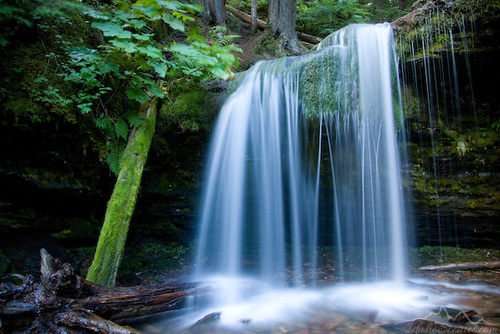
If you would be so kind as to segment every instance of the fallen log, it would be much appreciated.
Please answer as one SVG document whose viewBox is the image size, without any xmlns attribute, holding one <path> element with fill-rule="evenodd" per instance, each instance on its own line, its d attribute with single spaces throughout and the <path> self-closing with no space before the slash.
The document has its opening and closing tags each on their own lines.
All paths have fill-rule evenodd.
<svg viewBox="0 0 500 334">
<path fill-rule="evenodd" d="M 238 18 L 247 23 L 251 24 L 251 15 L 248 14 L 233 7 L 226 4 L 225 7 L 226 11 L 230 12 Z M 266 28 L 267 24 L 264 20 L 257 19 L 257 28 L 261 30 L 263 30 Z"/>
<path fill-rule="evenodd" d="M 171 309 L 182 300 L 185 296 L 194 292 L 198 284 L 192 283 L 184 283 L 165 286 L 141 287 L 106 287 L 97 285 L 82 278 L 76 274 L 69 264 L 63 263 L 49 255 L 46 251 L 41 249 L 41 283 L 35 283 L 30 276 L 25 277 L 19 276 L 14 278 L 20 280 L 21 284 L 15 284 L 8 282 L 0 284 L 0 317 L 8 322 L 19 323 L 16 318 L 32 318 L 31 332 L 42 333 L 47 330 L 58 333 L 57 327 L 61 333 L 75 329 L 91 333 L 105 333 L 109 332 L 124 333 L 137 333 L 132 329 L 124 328 L 111 321 L 128 318 L 150 315 Z"/>
<path fill-rule="evenodd" d="M 466 271 L 479 270 L 483 270 L 500 269 L 500 261 L 487 261 L 483 262 L 475 262 L 453 263 L 441 265 L 434 265 L 422 267 L 417 270 L 421 271 L 450 271 L 459 270 Z"/>
<path fill-rule="evenodd" d="M 314 44 L 314 45 L 319 43 L 324 40 L 322 38 L 304 33 L 302 32 L 297 32 L 297 35 L 300 40 L 306 42 Z"/>
<path fill-rule="evenodd" d="M 323 40 L 322 38 L 304 33 L 300 32 L 297 32 L 297 36 L 304 46 L 310 49 Z M 238 18 L 247 23 L 251 24 L 251 15 L 237 9 L 228 5 L 224 5 L 226 10 L 234 15 Z M 268 23 L 262 20 L 257 19 L 257 28 L 261 30 L 265 29 Z"/>
</svg>

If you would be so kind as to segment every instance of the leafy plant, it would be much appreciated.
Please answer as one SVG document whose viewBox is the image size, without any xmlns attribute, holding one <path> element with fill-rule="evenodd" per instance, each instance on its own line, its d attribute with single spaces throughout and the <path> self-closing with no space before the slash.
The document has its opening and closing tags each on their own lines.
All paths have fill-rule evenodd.
<svg viewBox="0 0 500 334">
<path fill-rule="evenodd" d="M 495 130 L 497 133 L 500 132 L 500 119 L 499 119 L 495 121 L 491 124 L 491 129 Z"/>
<path fill-rule="evenodd" d="M 181 80 L 207 80 L 211 78 L 227 79 L 233 76 L 231 67 L 237 65 L 238 58 L 232 53 L 241 50 L 229 42 L 236 36 L 226 35 L 223 27 L 211 29 L 212 39 L 208 40 L 201 35 L 201 30 L 195 27 L 188 29 L 186 23 L 194 20 L 192 15 L 203 10 L 200 5 L 161 0 L 138 0 L 130 6 L 120 6 L 110 11 L 106 10 L 100 11 L 86 7 L 82 12 L 93 20 L 91 26 L 101 32 L 106 42 L 95 48 L 80 45 L 76 46 L 67 41 L 58 41 L 64 57 L 51 52 L 46 56 L 58 64 L 58 77 L 78 88 L 76 93 L 68 96 L 55 87 L 45 76 L 40 76 L 35 82 L 38 86 L 32 91 L 35 101 L 78 109 L 82 115 L 91 115 L 97 128 L 107 137 L 109 154 L 107 159 L 111 169 L 117 173 L 123 147 L 130 130 L 143 122 L 136 112 L 137 105 L 148 101 L 154 97 L 165 98 Z M 127 96 L 134 111 L 114 112 L 108 106 L 114 96 Z M 180 43 L 165 44 L 160 42 L 169 29 L 186 33 L 188 44 Z"/>
<path fill-rule="evenodd" d="M 368 22 L 371 15 L 366 9 L 366 6 L 360 4 L 358 0 L 317 0 L 311 1 L 297 0 L 297 29 L 309 33 L 320 36 L 325 36 L 351 23 L 359 23 Z"/>
</svg>

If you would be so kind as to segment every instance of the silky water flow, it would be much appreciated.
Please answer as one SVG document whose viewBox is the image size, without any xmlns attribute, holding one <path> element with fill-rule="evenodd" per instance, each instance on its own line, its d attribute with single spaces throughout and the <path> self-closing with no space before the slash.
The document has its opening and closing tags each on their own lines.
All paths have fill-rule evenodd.
<svg viewBox="0 0 500 334">
<path fill-rule="evenodd" d="M 384 278 L 403 280 L 405 264 L 405 218 L 401 179 L 401 156 L 397 140 L 403 131 L 395 53 L 391 27 L 386 25 L 354 25 L 341 30 L 324 41 L 319 52 L 306 56 L 259 63 L 247 72 L 241 83 L 222 108 L 215 131 L 207 174 L 196 263 L 198 278 L 212 274 L 230 277 L 251 277 L 278 286 L 315 285 L 318 280 L 318 247 L 329 248 L 338 261 L 333 276 L 341 278 L 349 274 L 347 264 L 359 271 L 362 279 L 369 280 Z"/>
<path fill-rule="evenodd" d="M 325 311 L 359 314 L 375 310 L 378 319 L 404 320 L 410 313 L 412 318 L 428 313 L 432 298 L 406 283 L 406 226 L 408 218 L 402 181 L 402 167 L 406 159 L 404 131 L 394 39 L 390 24 L 372 25 L 351 25 L 327 37 L 318 50 L 307 55 L 260 62 L 246 72 L 236 90 L 231 94 L 220 112 L 212 140 L 205 181 L 193 281 L 206 282 L 208 293 L 190 299 L 191 306 L 164 323 L 169 333 L 191 328 L 197 320 L 208 314 L 216 317 L 219 325 L 232 331 L 262 330 L 262 326 L 296 322 Z M 325 257 L 330 259 L 329 265 L 325 265 Z"/>
</svg>

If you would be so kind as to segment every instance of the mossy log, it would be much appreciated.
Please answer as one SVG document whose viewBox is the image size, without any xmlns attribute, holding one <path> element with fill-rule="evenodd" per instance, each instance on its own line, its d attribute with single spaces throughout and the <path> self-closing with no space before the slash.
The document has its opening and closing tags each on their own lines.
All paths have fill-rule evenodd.
<svg viewBox="0 0 500 334">
<path fill-rule="evenodd" d="M 41 253 L 42 261 L 41 270 L 42 274 L 41 283 L 36 283 L 29 277 L 16 276 L 22 284 L 2 283 L 0 287 L 0 316 L 4 328 L 16 330 L 24 324 L 28 328 L 30 333 L 77 333 L 138 333 L 133 329 L 119 325 L 113 321 L 121 319 L 150 315 L 170 309 L 180 301 L 185 296 L 195 291 L 196 284 L 186 283 L 167 286 L 145 287 L 106 287 L 97 285 L 78 276 L 69 264 L 64 264 L 49 255 L 46 251 L 42 249 Z"/>
<path fill-rule="evenodd" d="M 119 172 L 112 195 L 108 203 L 103 226 L 101 230 L 95 255 L 86 279 L 100 285 L 111 286 L 115 284 L 116 275 L 124 248 L 130 222 L 135 206 L 143 172 L 155 130 L 157 107 L 157 97 L 142 104 L 138 113 L 143 116 L 144 122 L 133 130 L 129 137 L 128 143 L 120 163 Z"/>
<path fill-rule="evenodd" d="M 427 266 L 419 268 L 420 271 L 452 271 L 459 270 L 466 271 L 479 270 L 483 270 L 500 269 L 500 261 L 486 261 L 482 262 L 475 262 L 453 263 L 441 265 L 435 265 Z"/>
</svg>

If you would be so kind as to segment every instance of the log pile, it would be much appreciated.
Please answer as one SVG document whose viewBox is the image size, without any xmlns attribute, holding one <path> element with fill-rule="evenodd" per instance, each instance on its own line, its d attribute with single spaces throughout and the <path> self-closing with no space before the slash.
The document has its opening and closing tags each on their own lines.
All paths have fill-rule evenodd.
<svg viewBox="0 0 500 334">
<path fill-rule="evenodd" d="M 94 284 L 76 275 L 74 271 L 69 264 L 65 264 L 50 256 L 46 251 L 41 249 L 41 283 L 36 283 L 31 276 L 11 275 L 11 279 L 17 282 L 3 282 L 0 286 L 0 317 L 2 325 L 0 332 L 22 329 L 32 333 L 139 333 L 132 328 L 124 327 L 114 322 L 116 320 L 153 314 L 171 309 L 187 295 L 195 291 L 196 284 L 185 283 L 168 286 L 146 287 L 105 287 Z"/>
</svg>

